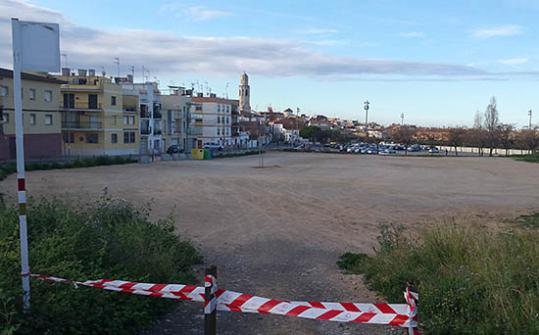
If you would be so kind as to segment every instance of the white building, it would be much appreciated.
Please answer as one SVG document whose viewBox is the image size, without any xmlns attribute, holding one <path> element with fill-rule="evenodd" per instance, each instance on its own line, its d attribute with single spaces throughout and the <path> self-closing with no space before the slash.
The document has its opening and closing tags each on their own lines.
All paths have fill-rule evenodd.
<svg viewBox="0 0 539 335">
<path fill-rule="evenodd" d="M 192 143 L 189 139 L 190 111 L 192 100 L 192 90 L 186 90 L 182 87 L 171 87 L 171 91 L 169 95 L 160 95 L 163 118 L 163 141 L 168 146 L 177 145 L 185 152 L 190 152 L 192 148 Z"/>
<path fill-rule="evenodd" d="M 157 82 L 133 83 L 127 81 L 122 83 L 123 93 L 129 95 L 138 95 L 140 107 L 140 132 L 141 136 L 140 145 L 140 154 L 145 154 L 160 153 L 166 151 L 166 144 L 163 140 L 162 133 L 162 118 L 160 97 L 160 93 Z"/>
<path fill-rule="evenodd" d="M 218 98 L 215 94 L 205 97 L 200 94 L 198 96 L 192 97 L 192 101 L 190 111 L 191 116 L 190 129 L 193 146 L 193 148 L 200 148 L 207 144 L 216 144 L 224 146 L 229 146 L 233 144 L 231 124 L 232 126 L 232 112 L 233 106 L 238 104 L 237 100 Z"/>
</svg>

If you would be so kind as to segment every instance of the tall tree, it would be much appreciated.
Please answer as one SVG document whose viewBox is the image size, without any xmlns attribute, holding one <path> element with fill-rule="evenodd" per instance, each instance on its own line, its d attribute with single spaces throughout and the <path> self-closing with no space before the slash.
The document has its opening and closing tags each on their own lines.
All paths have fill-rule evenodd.
<svg viewBox="0 0 539 335">
<path fill-rule="evenodd" d="M 463 143 L 466 135 L 466 130 L 462 128 L 458 127 L 456 128 L 452 128 L 449 130 L 447 143 L 449 146 L 453 146 L 455 149 L 455 155 L 458 156 L 458 147 L 462 146 Z"/>
<path fill-rule="evenodd" d="M 497 144 L 498 140 L 498 134 L 499 116 L 498 114 L 496 98 L 492 97 L 489 104 L 486 109 L 484 116 L 484 122 L 485 128 L 487 132 L 487 143 L 489 147 L 489 156 L 492 157 L 493 155 L 493 151 Z"/>
</svg>

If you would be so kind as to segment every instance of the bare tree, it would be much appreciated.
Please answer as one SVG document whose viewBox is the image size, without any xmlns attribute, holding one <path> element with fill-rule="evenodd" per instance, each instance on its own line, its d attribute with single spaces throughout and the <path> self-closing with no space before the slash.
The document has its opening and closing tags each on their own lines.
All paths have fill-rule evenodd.
<svg viewBox="0 0 539 335">
<path fill-rule="evenodd" d="M 455 155 L 458 156 L 458 147 L 463 145 L 464 140 L 466 135 L 466 130 L 462 128 L 458 127 L 456 128 L 452 128 L 449 130 L 447 143 L 449 146 L 453 146 L 455 149 Z"/>
<path fill-rule="evenodd" d="M 520 143 L 521 141 L 523 147 L 529 150 L 530 154 L 535 154 L 537 151 L 539 147 L 539 127 L 535 127 L 530 129 L 522 130 L 520 136 Z"/>
<path fill-rule="evenodd" d="M 408 125 L 403 125 L 393 129 L 390 135 L 392 140 L 398 143 L 405 145 L 406 148 L 405 153 L 407 156 L 408 152 L 408 148 L 412 143 L 416 130 L 414 127 L 406 126 Z"/>
<path fill-rule="evenodd" d="M 493 155 L 493 151 L 497 144 L 498 140 L 498 131 L 497 133 L 499 123 L 499 119 L 497 107 L 496 98 L 492 97 L 488 106 L 484 114 L 484 122 L 485 128 L 487 132 L 487 142 L 489 149 L 489 156 L 492 157 Z"/>
<path fill-rule="evenodd" d="M 514 144 L 514 129 L 513 125 L 507 124 L 500 124 L 498 128 L 498 134 L 501 144 L 505 150 L 505 155 L 507 156 L 509 152 L 509 149 L 513 148 Z"/>
</svg>

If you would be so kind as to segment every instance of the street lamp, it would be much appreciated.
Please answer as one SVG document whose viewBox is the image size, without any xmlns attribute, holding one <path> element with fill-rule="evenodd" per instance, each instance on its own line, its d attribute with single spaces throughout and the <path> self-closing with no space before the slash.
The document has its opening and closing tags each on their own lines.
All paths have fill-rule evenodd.
<svg viewBox="0 0 539 335">
<path fill-rule="evenodd" d="M 364 102 L 364 109 L 366 113 L 365 116 L 365 132 L 368 138 L 368 112 L 370 108 L 370 102 L 368 100 Z"/>
</svg>

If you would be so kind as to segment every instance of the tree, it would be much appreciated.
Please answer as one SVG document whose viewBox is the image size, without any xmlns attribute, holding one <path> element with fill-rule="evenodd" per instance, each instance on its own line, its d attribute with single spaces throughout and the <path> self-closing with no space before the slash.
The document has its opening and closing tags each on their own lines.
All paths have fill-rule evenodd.
<svg viewBox="0 0 539 335">
<path fill-rule="evenodd" d="M 401 144 L 405 145 L 406 149 L 411 145 L 416 131 L 417 130 L 413 127 L 407 126 L 408 125 L 404 125 L 392 129 L 390 136 L 393 141 Z M 405 152 L 406 156 L 408 152 L 408 150 L 407 149 Z"/>
<path fill-rule="evenodd" d="M 493 155 L 493 150 L 496 146 L 498 141 L 498 134 L 497 129 L 498 131 L 499 118 L 498 114 L 496 98 L 492 97 L 488 106 L 484 114 L 484 122 L 485 128 L 487 132 L 487 142 L 489 149 L 489 156 L 492 157 Z"/>
<path fill-rule="evenodd" d="M 507 156 L 509 152 L 509 148 L 510 150 L 514 145 L 514 135 L 513 137 L 514 128 L 512 125 L 508 124 L 500 124 L 498 128 L 498 134 L 501 144 L 506 151 L 505 155 Z"/>
<path fill-rule="evenodd" d="M 462 128 L 458 127 L 456 128 L 452 128 L 449 130 L 447 143 L 449 146 L 453 146 L 455 149 L 455 155 L 458 156 L 458 147 L 462 146 L 463 143 L 465 139 L 466 134 L 466 130 Z"/>
<path fill-rule="evenodd" d="M 483 149 L 486 144 L 486 137 L 485 130 L 483 127 L 483 117 L 479 110 L 477 110 L 474 119 L 474 125 L 473 129 L 468 130 L 467 137 L 466 141 L 470 146 L 478 148 L 478 154 L 483 157 Z"/>
<path fill-rule="evenodd" d="M 539 148 L 539 127 L 535 127 L 535 128 L 523 130 L 520 135 L 520 140 L 522 147 L 528 150 L 531 154 L 535 154 L 536 153 L 538 148 Z"/>
<path fill-rule="evenodd" d="M 300 131 L 300 136 L 303 138 L 308 139 L 312 142 L 316 142 L 317 138 L 319 138 L 321 131 L 320 127 L 314 126 L 309 126 L 302 128 Z"/>
</svg>

